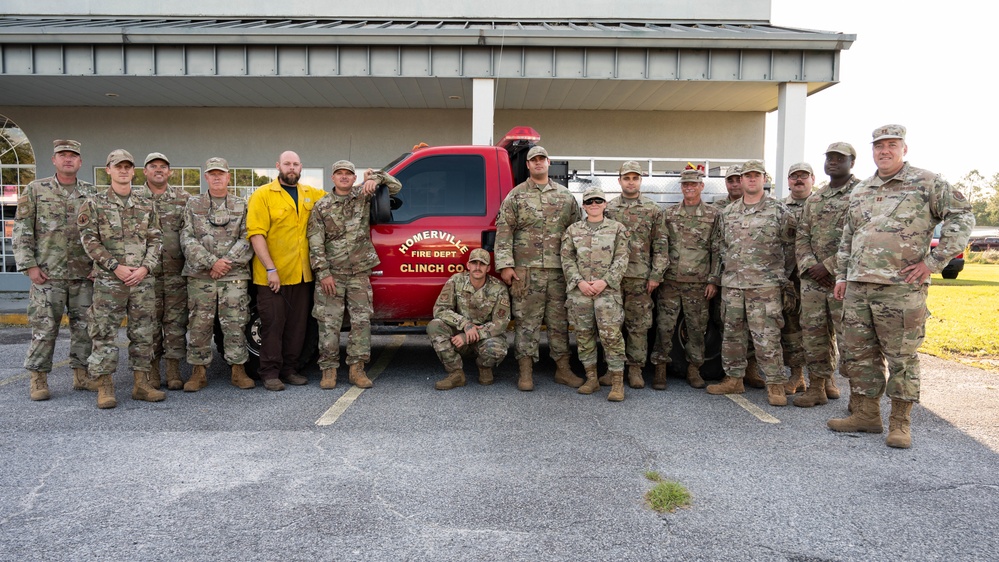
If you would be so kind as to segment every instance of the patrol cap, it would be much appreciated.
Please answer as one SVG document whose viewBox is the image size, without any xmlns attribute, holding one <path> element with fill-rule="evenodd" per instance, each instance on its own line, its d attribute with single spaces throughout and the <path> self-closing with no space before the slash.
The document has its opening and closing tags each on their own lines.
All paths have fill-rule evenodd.
<svg viewBox="0 0 999 562">
<path fill-rule="evenodd" d="M 490 265 L 490 256 L 488 251 L 482 248 L 478 248 L 471 251 L 468 261 L 471 262 L 475 261 L 486 265 Z"/>
<path fill-rule="evenodd" d="M 619 170 L 619 176 L 623 176 L 628 173 L 636 173 L 642 176 L 642 170 L 640 164 L 636 161 L 627 161 L 622 164 Z"/>
<path fill-rule="evenodd" d="M 347 170 L 356 175 L 355 165 L 351 162 L 346 160 L 339 160 L 332 165 L 332 173 L 342 169 Z"/>
<path fill-rule="evenodd" d="M 127 161 L 134 166 L 134 159 L 130 153 L 123 149 L 117 149 L 108 154 L 106 165 L 111 166 L 115 166 L 122 162 Z"/>
<path fill-rule="evenodd" d="M 164 154 L 157 152 L 152 152 L 147 155 L 144 161 L 144 166 L 155 160 L 161 160 L 165 162 L 169 167 L 170 163 L 169 160 Z"/>
<path fill-rule="evenodd" d="M 726 179 L 733 176 L 742 176 L 742 166 L 734 165 L 729 167 L 725 176 Z"/>
<path fill-rule="evenodd" d="M 81 154 L 81 145 L 80 141 L 59 139 L 53 141 L 53 154 L 64 151 L 68 151 L 73 152 L 79 155 Z"/>
<path fill-rule="evenodd" d="M 703 183 L 703 174 L 699 170 L 695 169 L 686 169 L 681 172 L 680 178 L 680 182 L 683 183 L 693 182 L 696 183 Z"/>
<path fill-rule="evenodd" d="M 545 159 L 549 157 L 547 152 L 545 148 L 540 146 L 534 146 L 528 151 L 527 156 L 527 160 L 530 160 L 540 155 L 545 157 Z"/>
<path fill-rule="evenodd" d="M 215 170 L 221 170 L 219 171 L 229 172 L 229 168 L 226 159 L 219 157 L 212 157 L 207 160 L 205 164 L 205 173 Z"/>
<path fill-rule="evenodd" d="M 582 197 L 583 201 L 593 198 L 601 198 L 605 200 L 607 199 L 602 189 L 598 186 L 594 185 L 587 188 L 584 192 Z"/>
<path fill-rule="evenodd" d="M 788 176 L 794 173 L 799 171 L 803 171 L 807 172 L 811 175 L 814 175 L 814 172 L 811 166 L 806 162 L 800 162 L 792 165 L 788 172 Z"/>
<path fill-rule="evenodd" d="M 873 140 L 872 142 L 876 142 L 883 139 L 888 139 L 895 138 L 905 140 L 906 130 L 904 126 L 897 124 L 887 124 L 889 125 L 884 125 L 874 130 L 872 134 Z"/>
<path fill-rule="evenodd" d="M 758 160 L 747 160 L 742 166 L 742 174 L 744 175 L 749 172 L 758 172 L 763 174 L 767 173 L 766 172 L 763 161 Z"/>
<path fill-rule="evenodd" d="M 856 152 L 853 146 L 845 142 L 834 142 L 826 149 L 825 153 L 838 153 L 856 158 L 857 156 Z"/>
</svg>

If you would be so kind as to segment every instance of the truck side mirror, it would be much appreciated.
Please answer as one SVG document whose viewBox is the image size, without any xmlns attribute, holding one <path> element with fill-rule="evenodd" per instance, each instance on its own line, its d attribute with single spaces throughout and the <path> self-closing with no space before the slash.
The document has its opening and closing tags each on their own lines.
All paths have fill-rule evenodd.
<svg viewBox="0 0 999 562">
<path fill-rule="evenodd" d="M 379 185 L 371 199 L 370 212 L 370 224 L 374 225 L 391 222 L 392 218 L 392 210 L 399 207 L 393 207 L 390 195 L 387 186 L 383 185 Z"/>
</svg>

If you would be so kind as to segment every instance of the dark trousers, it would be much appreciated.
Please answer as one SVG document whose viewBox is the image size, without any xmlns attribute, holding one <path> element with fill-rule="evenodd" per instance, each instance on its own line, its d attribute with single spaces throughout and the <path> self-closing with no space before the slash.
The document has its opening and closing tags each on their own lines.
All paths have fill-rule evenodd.
<svg viewBox="0 0 999 562">
<path fill-rule="evenodd" d="M 305 337 L 310 310 L 309 305 L 313 282 L 290 285 L 281 285 L 279 292 L 274 294 L 266 285 L 257 285 L 257 307 L 261 322 L 261 340 L 259 374 L 262 380 L 272 379 L 296 373 Z"/>
</svg>

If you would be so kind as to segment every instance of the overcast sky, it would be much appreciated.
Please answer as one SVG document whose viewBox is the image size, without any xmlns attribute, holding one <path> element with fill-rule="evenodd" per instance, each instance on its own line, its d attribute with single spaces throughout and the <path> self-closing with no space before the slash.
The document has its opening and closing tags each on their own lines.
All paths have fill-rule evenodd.
<svg viewBox="0 0 999 562">
<path fill-rule="evenodd" d="M 817 181 L 825 178 L 821 171 L 825 149 L 832 141 L 849 141 L 859 152 L 854 174 L 863 179 L 875 172 L 870 147 L 871 131 L 882 124 L 897 123 L 907 126 L 908 162 L 941 174 L 954 183 L 975 168 L 988 178 L 999 171 L 999 115 L 995 57 L 999 55 L 994 26 L 999 9 L 990 1 L 952 0 L 948 2 L 913 0 L 819 2 L 812 0 L 772 0 L 771 22 L 776 25 L 856 34 L 857 38 L 849 50 L 842 51 L 840 83 L 807 98 L 805 158 L 816 170 Z M 774 111 L 767 119 L 766 159 L 769 166 L 775 164 L 776 115 Z"/>
</svg>

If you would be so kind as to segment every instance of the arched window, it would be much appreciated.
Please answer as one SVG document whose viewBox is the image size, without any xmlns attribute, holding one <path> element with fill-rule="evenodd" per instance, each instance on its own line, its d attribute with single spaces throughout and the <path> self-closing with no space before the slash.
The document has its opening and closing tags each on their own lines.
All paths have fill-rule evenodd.
<svg viewBox="0 0 999 562">
<path fill-rule="evenodd" d="M 21 192 L 35 177 L 36 169 L 34 152 L 26 135 L 16 124 L 4 116 L 0 114 L 0 173 L 2 173 L 0 204 L 2 211 L 0 218 L 4 234 L 0 240 L 0 254 L 2 258 L 1 273 L 17 273 L 13 253 L 12 238 L 13 224 L 16 213 L 17 201 Z"/>
</svg>

